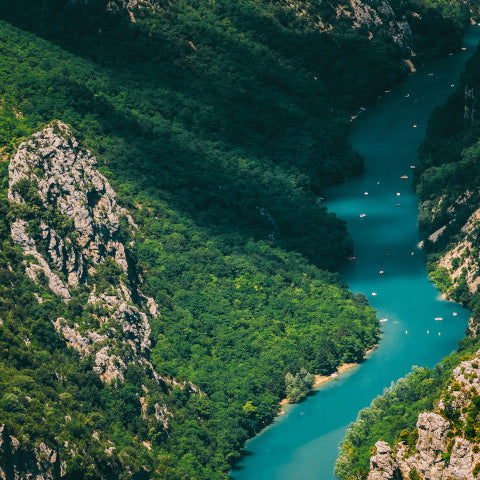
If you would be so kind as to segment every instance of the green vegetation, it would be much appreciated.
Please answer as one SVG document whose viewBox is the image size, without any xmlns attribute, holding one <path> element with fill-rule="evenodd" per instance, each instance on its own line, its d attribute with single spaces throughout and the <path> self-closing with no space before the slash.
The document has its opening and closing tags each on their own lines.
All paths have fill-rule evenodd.
<svg viewBox="0 0 480 480">
<path fill-rule="evenodd" d="M 351 424 L 341 445 L 341 452 L 336 464 L 336 474 L 341 480 L 366 479 L 368 474 L 371 449 L 378 440 L 386 441 L 391 445 L 400 441 L 406 442 L 413 454 L 417 439 L 416 424 L 419 413 L 433 409 L 440 396 L 451 379 L 451 374 L 454 368 L 462 361 L 466 359 L 480 347 L 480 339 L 465 338 L 462 342 L 458 351 L 445 358 L 432 370 L 425 367 L 417 368 L 404 379 L 400 379 L 396 384 L 391 386 L 382 396 L 376 398 L 369 407 L 360 412 L 356 421 Z"/>
<path fill-rule="evenodd" d="M 0 3 L 0 298 L 0 419 L 27 449 L 42 440 L 67 459 L 67 478 L 124 478 L 149 471 L 154 479 L 221 479 L 234 463 L 246 439 L 264 427 L 278 411 L 278 401 L 286 394 L 298 400 L 312 380 L 308 372 L 328 374 L 344 362 L 357 362 L 378 339 L 378 323 L 364 296 L 352 294 L 333 271 L 353 250 L 343 222 L 328 212 L 316 197 L 324 187 L 361 171 L 361 159 L 347 146 L 348 116 L 407 72 L 401 59 L 409 53 L 395 45 L 385 29 L 369 42 L 367 29 L 351 29 L 351 19 L 334 22 L 340 2 L 310 7 L 306 18 L 279 2 L 179 1 L 153 10 L 134 8 L 135 24 L 125 14 L 105 12 L 106 2 L 89 2 L 77 12 L 69 10 L 74 2 L 21 0 Z M 19 184 L 30 206 L 11 206 L 7 200 L 7 160 L 21 140 L 56 118 L 72 125 L 95 155 L 140 229 L 129 252 L 145 280 L 143 290 L 158 302 L 162 316 L 152 324 L 152 361 L 159 373 L 197 384 L 206 395 L 191 395 L 177 387 L 170 393 L 158 393 L 158 402 L 167 404 L 171 415 L 168 432 L 142 418 L 138 372 L 130 366 L 124 385 L 104 386 L 91 368 L 59 340 L 50 321 L 61 316 L 88 324 L 94 314 L 86 308 L 87 292 L 80 289 L 66 306 L 45 289 L 26 279 L 19 249 L 13 247 L 8 231 L 18 209 L 38 220 L 42 216 L 32 183 Z M 400 15 L 410 15 L 418 57 L 445 53 L 458 46 L 459 28 L 466 16 L 461 8 L 417 1 L 393 5 Z M 95 279 L 101 291 L 121 273 L 111 261 L 96 268 Z M 314 20 L 318 14 L 334 23 L 332 30 L 320 34 Z M 57 231 L 72 234 L 69 218 L 54 218 Z M 69 457 L 70 447 L 85 454 Z"/>
<path fill-rule="evenodd" d="M 289 402 L 292 403 L 298 402 L 305 398 L 310 392 L 313 386 L 315 381 L 315 377 L 304 369 L 301 369 L 297 374 L 293 375 L 289 372 L 285 375 L 285 383 L 286 395 Z"/>
</svg>

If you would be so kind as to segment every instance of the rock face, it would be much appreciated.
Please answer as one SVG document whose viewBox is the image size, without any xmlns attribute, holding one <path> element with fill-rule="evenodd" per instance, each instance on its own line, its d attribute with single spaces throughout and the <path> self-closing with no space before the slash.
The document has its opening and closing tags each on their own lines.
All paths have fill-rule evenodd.
<svg viewBox="0 0 480 480">
<path fill-rule="evenodd" d="M 38 480 L 51 480 L 65 476 L 66 465 L 64 461 L 60 461 L 57 451 L 47 446 L 44 442 L 40 442 L 36 447 L 25 450 L 18 439 L 13 436 L 9 430 L 4 424 L 0 424 L 0 478 L 3 480 L 21 480 L 25 479 Z"/>
<path fill-rule="evenodd" d="M 370 458 L 370 473 L 368 477 L 369 480 L 396 480 L 401 478 L 397 462 L 393 456 L 390 446 L 386 442 L 378 441 L 375 445 L 376 453 Z"/>
<path fill-rule="evenodd" d="M 123 380 L 125 368 L 132 363 L 142 366 L 161 383 L 172 381 L 158 377 L 148 359 L 151 332 L 149 318 L 158 316 L 158 308 L 153 300 L 144 296 L 139 289 L 140 282 L 135 265 L 128 256 L 126 240 L 134 235 L 137 227 L 128 212 L 119 205 L 114 191 L 105 177 L 98 172 L 95 159 L 88 150 L 81 149 L 68 126 L 58 122 L 37 133 L 29 140 L 21 144 L 9 167 L 9 200 L 18 206 L 19 217 L 11 225 L 12 240 L 26 253 L 25 266 L 27 275 L 38 283 L 44 283 L 66 303 L 70 302 L 76 288 L 82 285 L 91 291 L 84 309 L 89 313 L 80 317 L 88 320 L 88 326 L 79 320 L 70 323 L 61 317 L 52 322 L 68 344 L 83 356 L 93 357 L 96 371 L 104 382 Z"/>
<path fill-rule="evenodd" d="M 382 29 L 389 35 L 395 44 L 402 47 L 408 47 L 410 38 L 412 34 L 410 27 L 405 17 L 398 20 L 388 0 L 371 0 L 363 2 L 360 0 L 350 0 L 351 5 L 355 19 L 353 26 L 356 28 L 366 27 L 372 34 Z"/>
<path fill-rule="evenodd" d="M 298 17 L 302 17 L 318 30 L 321 32 L 332 30 L 334 28 L 337 21 L 349 21 L 352 29 L 365 29 L 369 39 L 377 35 L 388 38 L 399 47 L 404 47 L 409 51 L 412 32 L 410 26 L 405 16 L 398 17 L 392 7 L 388 0 L 351 0 L 347 3 L 343 4 L 337 4 L 333 2 L 328 2 L 329 6 L 335 13 L 327 18 L 323 18 L 318 13 L 316 4 L 302 0 L 287 1 L 287 8 L 293 9 Z"/>
<path fill-rule="evenodd" d="M 470 421 L 478 422 L 478 415 L 472 406 L 472 400 L 480 394 L 480 350 L 473 359 L 461 363 L 453 372 L 453 378 L 445 393 L 440 400 L 436 412 L 424 412 L 419 415 L 417 423 L 418 438 L 415 453 L 408 455 L 408 445 L 403 443 L 397 444 L 392 448 L 386 443 L 380 441 L 376 443 L 376 452 L 371 458 L 368 480 L 383 480 L 421 478 L 427 480 L 476 480 L 480 464 L 480 444 L 467 440 L 465 430 Z M 454 426 L 446 417 L 451 418 L 458 417 L 459 421 Z M 416 472 L 418 476 L 414 476 L 412 472 Z"/>
<path fill-rule="evenodd" d="M 439 262 L 439 266 L 446 268 L 454 284 L 456 283 L 457 279 L 465 278 L 468 288 L 471 293 L 475 293 L 480 283 L 480 270 L 479 259 L 470 253 L 473 248 L 472 240 L 478 236 L 478 229 L 480 217 L 480 209 L 473 212 L 466 222 L 461 228 L 456 242 L 442 257 Z M 468 197 L 471 193 L 467 191 L 465 195 Z M 461 200 L 457 204 L 462 205 Z"/>
</svg>

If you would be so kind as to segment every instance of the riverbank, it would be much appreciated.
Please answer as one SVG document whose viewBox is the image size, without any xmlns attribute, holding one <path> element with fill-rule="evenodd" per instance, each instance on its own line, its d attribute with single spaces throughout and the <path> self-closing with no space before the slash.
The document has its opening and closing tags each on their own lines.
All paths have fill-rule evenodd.
<svg viewBox="0 0 480 480">
<path fill-rule="evenodd" d="M 371 353 L 375 350 L 376 346 L 365 352 L 362 362 L 349 363 L 345 363 L 339 366 L 335 372 L 328 376 L 324 376 L 317 374 L 315 376 L 315 380 L 312 389 L 313 391 L 322 385 L 337 378 L 342 374 L 350 370 L 364 361 L 370 353 Z M 279 403 L 280 408 L 278 414 L 282 415 L 286 413 L 283 409 L 286 405 L 291 405 L 287 398 L 283 398 Z"/>
<path fill-rule="evenodd" d="M 247 443 L 248 455 L 244 456 L 230 476 L 235 480 L 294 480 L 335 480 L 334 465 L 338 455 L 338 446 L 344 437 L 349 424 L 357 418 L 359 411 L 367 406 L 393 382 L 407 374 L 413 365 L 424 365 L 431 368 L 442 358 L 457 348 L 457 341 L 462 337 L 471 313 L 454 303 L 441 300 L 438 291 L 428 279 L 423 254 L 410 255 L 419 241 L 417 201 L 409 179 L 401 178 L 418 159 L 418 148 L 423 140 L 430 111 L 436 106 L 445 102 L 458 82 L 458 77 L 471 53 L 480 39 L 480 28 L 476 27 L 468 31 L 465 40 L 467 51 L 430 62 L 368 108 L 353 125 L 350 140 L 353 148 L 365 158 L 365 174 L 325 192 L 329 209 L 348 222 L 348 228 L 354 241 L 356 260 L 345 265 L 343 278 L 354 292 L 364 292 L 379 318 L 389 318 L 382 325 L 382 337 L 377 349 L 361 366 L 321 387 L 322 392 L 293 407 L 285 407 L 289 415 L 282 415 L 272 427 Z M 401 193 L 401 206 L 397 205 L 397 193 Z M 388 275 L 379 275 L 379 270 L 385 270 Z M 443 322 L 435 321 L 435 317 L 443 317 Z"/>
</svg>

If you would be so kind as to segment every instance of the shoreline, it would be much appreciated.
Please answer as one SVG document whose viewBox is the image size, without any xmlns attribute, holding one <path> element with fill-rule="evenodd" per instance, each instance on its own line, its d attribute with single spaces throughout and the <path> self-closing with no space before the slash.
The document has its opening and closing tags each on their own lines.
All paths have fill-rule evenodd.
<svg viewBox="0 0 480 480">
<path fill-rule="evenodd" d="M 322 385 L 333 380 L 342 374 L 360 364 L 365 360 L 368 355 L 374 351 L 377 347 L 377 345 L 366 351 L 365 352 L 362 361 L 354 363 L 345 363 L 337 367 L 337 371 L 327 376 L 323 376 L 315 373 L 315 381 L 312 387 L 312 391 L 316 389 Z M 283 409 L 288 405 L 295 405 L 288 402 L 288 398 L 283 398 L 279 403 L 279 411 L 277 415 L 283 415 L 287 412 Z"/>
</svg>

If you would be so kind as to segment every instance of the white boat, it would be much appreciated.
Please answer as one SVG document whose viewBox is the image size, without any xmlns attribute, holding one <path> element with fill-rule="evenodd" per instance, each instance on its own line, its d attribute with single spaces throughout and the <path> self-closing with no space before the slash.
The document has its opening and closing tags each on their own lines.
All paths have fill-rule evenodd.
<svg viewBox="0 0 480 480">
<path fill-rule="evenodd" d="M 435 317 L 435 321 L 439 321 L 443 320 L 443 317 Z"/>
</svg>

